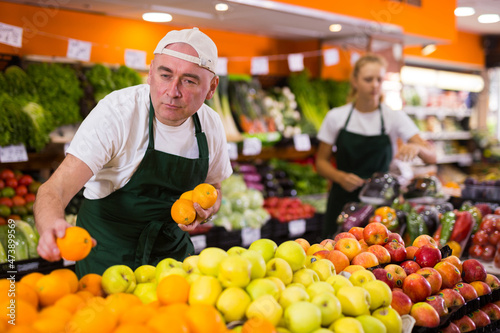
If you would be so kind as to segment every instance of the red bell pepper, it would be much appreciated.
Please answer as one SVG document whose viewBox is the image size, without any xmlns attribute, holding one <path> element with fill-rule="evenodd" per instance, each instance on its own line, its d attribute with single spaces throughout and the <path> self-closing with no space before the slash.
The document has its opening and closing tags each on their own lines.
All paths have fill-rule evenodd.
<svg viewBox="0 0 500 333">
<path fill-rule="evenodd" d="M 470 233 L 474 225 L 474 221 L 472 215 L 469 211 L 456 211 L 456 221 L 451 235 L 450 240 L 460 242 L 466 239 Z"/>
</svg>

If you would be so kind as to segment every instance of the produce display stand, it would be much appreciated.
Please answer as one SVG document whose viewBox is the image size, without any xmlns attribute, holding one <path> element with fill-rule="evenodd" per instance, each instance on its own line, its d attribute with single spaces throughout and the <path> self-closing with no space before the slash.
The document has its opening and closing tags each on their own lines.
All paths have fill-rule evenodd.
<svg viewBox="0 0 500 333">
<path fill-rule="evenodd" d="M 55 262 L 50 262 L 40 258 L 31 259 L 12 262 L 14 267 L 13 269 L 10 262 L 0 264 L 0 279 L 8 278 L 14 275 L 16 281 L 20 280 L 24 276 L 30 273 L 35 272 L 39 272 L 45 274 L 47 274 L 54 270 L 64 268 L 74 270 L 75 262 L 71 261 L 64 260 L 60 260 Z"/>
</svg>

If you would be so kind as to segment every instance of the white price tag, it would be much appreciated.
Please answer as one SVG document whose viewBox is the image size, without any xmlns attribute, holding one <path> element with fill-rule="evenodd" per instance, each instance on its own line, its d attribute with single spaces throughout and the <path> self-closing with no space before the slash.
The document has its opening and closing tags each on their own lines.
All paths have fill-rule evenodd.
<svg viewBox="0 0 500 333">
<path fill-rule="evenodd" d="M 306 230 L 306 220 L 304 219 L 298 219 L 300 220 L 295 220 L 288 222 L 289 236 L 291 238 L 300 236 L 304 234 Z"/>
<path fill-rule="evenodd" d="M 351 53 L 350 58 L 351 66 L 355 66 L 354 65 L 361 56 L 359 53 L 354 51 L 354 52 Z"/>
<path fill-rule="evenodd" d="M 308 134 L 297 134 L 293 136 L 294 146 L 297 151 L 307 151 L 311 150 L 311 143 L 310 138 Z"/>
<path fill-rule="evenodd" d="M 219 57 L 218 60 L 216 70 L 216 74 L 220 76 L 224 76 L 228 74 L 228 70 L 227 68 L 228 62 L 228 58 L 223 57 Z"/>
<path fill-rule="evenodd" d="M 3 23 L 0 23 L 0 43 L 1 43 L 19 48 L 23 47 L 22 46 L 22 39 L 23 29 L 19 27 Z"/>
<path fill-rule="evenodd" d="M 260 153 L 262 149 L 262 142 L 257 138 L 248 138 L 244 140 L 243 145 L 243 152 L 242 150 L 243 155 L 248 156 L 252 156 L 260 154 Z"/>
<path fill-rule="evenodd" d="M 276 141 L 280 139 L 280 135 L 279 132 L 271 132 L 267 133 L 267 140 L 270 142 Z"/>
<path fill-rule="evenodd" d="M 19 144 L 17 145 L 11 145 L 3 147 L 0 147 L 0 162 L 4 163 L 17 162 L 23 162 L 28 161 L 28 157 L 26 149 L 24 145 L 23 144 Z"/>
<path fill-rule="evenodd" d="M 91 50 L 92 44 L 89 42 L 72 39 L 69 39 L 68 43 L 67 58 L 80 60 L 83 61 L 88 61 L 90 60 Z"/>
<path fill-rule="evenodd" d="M 269 72 L 269 65 L 268 58 L 266 57 L 253 57 L 251 60 L 251 74 L 254 75 L 267 75 Z"/>
<path fill-rule="evenodd" d="M 196 235 L 191 237 L 191 241 L 192 241 L 194 247 L 195 253 L 199 253 L 204 249 L 207 247 L 206 236 L 207 235 Z"/>
<path fill-rule="evenodd" d="M 261 229 L 256 229 L 248 227 L 241 229 L 242 245 L 244 247 L 248 247 L 252 243 L 257 240 L 261 238 Z"/>
<path fill-rule="evenodd" d="M 302 71 L 304 68 L 304 55 L 300 53 L 296 54 L 289 54 L 288 57 L 288 65 L 291 72 L 295 72 Z"/>
<path fill-rule="evenodd" d="M 138 69 L 146 69 L 146 53 L 147 52 L 138 50 L 126 49 L 125 52 L 125 65 L 131 68 Z"/>
<path fill-rule="evenodd" d="M 334 48 L 330 49 L 328 49 L 323 51 L 324 62 L 325 66 L 331 66 L 335 65 L 339 63 L 339 53 L 338 49 Z"/>
<path fill-rule="evenodd" d="M 230 160 L 237 160 L 238 156 L 238 148 L 236 143 L 232 142 L 228 142 L 227 145 L 228 149 L 228 153 Z"/>
</svg>

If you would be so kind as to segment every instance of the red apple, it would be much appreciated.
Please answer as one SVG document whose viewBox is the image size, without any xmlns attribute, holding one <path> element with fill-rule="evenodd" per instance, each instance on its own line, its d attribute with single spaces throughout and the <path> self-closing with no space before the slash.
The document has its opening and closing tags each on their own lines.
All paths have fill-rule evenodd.
<svg viewBox="0 0 500 333">
<path fill-rule="evenodd" d="M 351 260 L 351 265 L 359 265 L 365 268 L 369 268 L 374 267 L 379 265 L 378 259 L 377 258 L 373 253 L 369 252 L 362 252 L 358 254 Z"/>
<path fill-rule="evenodd" d="M 393 277 L 386 269 L 382 268 L 377 268 L 372 271 L 372 272 L 375 276 L 377 280 L 380 280 L 384 282 L 392 289 L 393 289 L 394 285 L 394 281 Z"/>
<path fill-rule="evenodd" d="M 419 264 L 412 260 L 406 260 L 399 264 L 403 269 L 404 269 L 406 274 L 409 275 L 416 272 L 421 268 Z"/>
<path fill-rule="evenodd" d="M 492 322 L 491 321 L 487 314 L 483 311 L 479 309 L 478 310 L 472 311 L 468 316 L 472 319 L 476 326 L 476 328 L 484 327 L 490 324 Z"/>
<path fill-rule="evenodd" d="M 440 317 L 444 316 L 448 314 L 448 308 L 445 303 L 445 301 L 443 297 L 436 295 L 432 295 L 434 296 L 430 296 L 425 299 L 425 302 L 429 304 L 436 310 Z"/>
<path fill-rule="evenodd" d="M 440 330 L 440 333 L 460 333 L 460 330 L 457 325 L 456 325 L 452 322 L 450 322 L 448 326 L 447 326 L 443 329 Z"/>
<path fill-rule="evenodd" d="M 378 262 L 382 265 L 387 264 L 391 262 L 391 256 L 389 252 L 386 248 L 381 245 L 372 245 L 368 247 L 367 251 L 373 253 L 377 258 Z"/>
<path fill-rule="evenodd" d="M 386 226 L 381 223 L 377 222 L 373 222 L 364 227 L 363 234 L 363 238 L 368 245 L 383 245 L 388 242 L 389 231 Z"/>
<path fill-rule="evenodd" d="M 410 314 L 411 308 L 413 304 L 409 296 L 404 293 L 403 291 L 397 290 L 393 290 L 392 295 L 392 301 L 391 305 L 401 316 L 406 314 Z"/>
<path fill-rule="evenodd" d="M 431 286 L 431 295 L 438 293 L 440 289 L 441 291 L 442 282 L 442 278 L 438 271 L 431 267 L 426 267 L 419 269 L 416 273 L 421 275 L 428 281 Z"/>
<path fill-rule="evenodd" d="M 320 246 L 321 244 L 325 249 L 329 251 L 334 249 L 334 247 L 336 242 L 334 240 L 330 239 L 324 239 L 324 240 L 320 242 Z"/>
<path fill-rule="evenodd" d="M 366 252 L 369 246 L 365 241 L 366 240 L 362 239 L 358 241 L 361 247 L 361 252 Z"/>
<path fill-rule="evenodd" d="M 468 315 L 465 315 L 459 319 L 452 321 L 455 325 L 459 328 L 460 332 L 470 332 L 476 330 L 476 326 L 474 322 Z"/>
<path fill-rule="evenodd" d="M 450 263 L 445 261 L 440 261 L 442 262 L 437 263 L 434 267 L 440 274 L 442 278 L 442 288 L 453 288 L 457 283 L 461 281 L 461 276 L 460 272 L 457 267 Z"/>
<path fill-rule="evenodd" d="M 431 287 L 429 282 L 420 274 L 412 273 L 404 279 L 402 288 L 404 293 L 407 294 L 414 303 L 424 301 L 427 297 L 431 295 Z"/>
<path fill-rule="evenodd" d="M 351 238 L 356 239 L 356 237 L 352 234 L 348 232 L 341 232 L 334 237 L 334 241 L 336 242 L 341 239 L 344 238 Z"/>
<path fill-rule="evenodd" d="M 309 240 L 308 242 L 306 239 L 302 238 L 299 238 L 295 239 L 295 242 L 299 243 L 306 253 L 310 246 Z"/>
<path fill-rule="evenodd" d="M 424 245 L 430 245 L 436 248 L 438 248 L 438 245 L 432 236 L 424 234 L 417 236 L 411 245 L 415 246 L 419 248 L 423 246 Z"/>
<path fill-rule="evenodd" d="M 477 299 L 478 297 L 477 293 L 474 287 L 469 284 L 465 282 L 458 282 L 453 289 L 460 293 L 463 297 L 466 302 L 468 302 L 474 299 Z"/>
<path fill-rule="evenodd" d="M 390 232 L 388 236 L 388 242 L 395 240 L 396 241 L 404 245 L 406 245 L 405 244 L 400 234 L 399 234 L 395 232 Z"/>
<path fill-rule="evenodd" d="M 488 262 L 493 261 L 496 249 L 497 248 L 493 245 L 489 244 L 484 246 L 484 250 L 480 258 L 482 260 Z"/>
<path fill-rule="evenodd" d="M 363 239 L 363 227 L 352 227 L 348 232 L 352 234 L 356 237 L 357 240 L 359 240 Z"/>
<path fill-rule="evenodd" d="M 446 306 L 449 308 L 447 309 L 463 306 L 465 303 L 465 301 L 461 294 L 455 290 L 447 288 L 446 289 L 442 289 L 437 295 L 438 295 L 444 298 Z"/>
<path fill-rule="evenodd" d="M 459 257 L 458 257 L 454 255 L 450 255 L 450 256 L 443 258 L 442 261 L 444 261 L 448 262 L 452 264 L 462 273 L 462 262 Z"/>
<path fill-rule="evenodd" d="M 487 274 L 485 267 L 476 259 L 467 259 L 462 262 L 462 280 L 468 283 L 475 281 L 485 281 Z"/>
<path fill-rule="evenodd" d="M 474 281 L 469 284 L 472 286 L 473 286 L 477 293 L 477 294 L 479 297 L 485 295 L 491 294 L 492 291 L 488 284 L 482 281 Z"/>
<path fill-rule="evenodd" d="M 401 266 L 394 264 L 389 264 L 384 267 L 384 268 L 387 272 L 391 274 L 394 280 L 394 287 L 398 288 L 402 288 L 403 282 L 407 276 L 404 270 Z"/>
<path fill-rule="evenodd" d="M 483 311 L 487 314 L 491 321 L 496 321 L 500 319 L 500 307 L 493 303 L 489 303 L 485 305 L 480 309 Z"/>
<path fill-rule="evenodd" d="M 474 245 L 470 246 L 468 251 L 471 258 L 477 258 L 477 259 L 481 258 L 484 252 L 484 246 L 486 245 L 472 244 Z"/>
<path fill-rule="evenodd" d="M 385 244 L 384 247 L 387 249 L 391 256 L 391 262 L 395 263 L 396 262 L 401 262 L 405 260 L 406 260 L 406 248 L 400 243 L 396 241 L 392 241 Z"/>
<path fill-rule="evenodd" d="M 440 250 L 430 245 L 423 245 L 416 251 L 415 256 L 415 261 L 422 267 L 434 267 L 437 263 L 441 261 L 442 258 Z"/>
<path fill-rule="evenodd" d="M 318 259 L 325 259 L 329 257 L 330 251 L 326 250 L 319 250 L 321 251 L 314 252 L 313 256 L 314 256 Z"/>
<path fill-rule="evenodd" d="M 485 282 L 489 285 L 492 290 L 496 290 L 496 289 L 500 288 L 500 279 L 496 276 L 492 274 L 487 274 L 486 279 L 483 281 Z"/>
<path fill-rule="evenodd" d="M 410 314 L 415 320 L 415 324 L 416 326 L 432 328 L 439 326 L 440 322 L 440 317 L 438 313 L 430 304 L 423 302 L 419 302 L 415 304 L 411 308 Z"/>
<path fill-rule="evenodd" d="M 414 260 L 414 257 L 416 252 L 419 248 L 415 246 L 411 245 L 411 246 L 406 247 L 406 253 L 407 251 L 406 259 L 409 260 Z"/>
</svg>

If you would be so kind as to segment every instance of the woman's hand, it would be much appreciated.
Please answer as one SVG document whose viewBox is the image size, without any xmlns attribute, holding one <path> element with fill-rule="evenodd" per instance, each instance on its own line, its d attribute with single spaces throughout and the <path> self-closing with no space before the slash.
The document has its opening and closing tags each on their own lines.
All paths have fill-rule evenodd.
<svg viewBox="0 0 500 333">
<path fill-rule="evenodd" d="M 421 150 L 422 146 L 418 144 L 411 143 L 407 143 L 400 146 L 399 150 L 395 157 L 403 161 L 408 162 L 413 161 L 419 154 Z"/>
<path fill-rule="evenodd" d="M 364 185 L 365 181 L 363 179 L 352 173 L 348 173 L 344 172 L 343 173 L 342 177 L 339 177 L 338 180 L 339 185 L 345 190 L 349 192 L 352 192 L 360 187 Z"/>
</svg>

